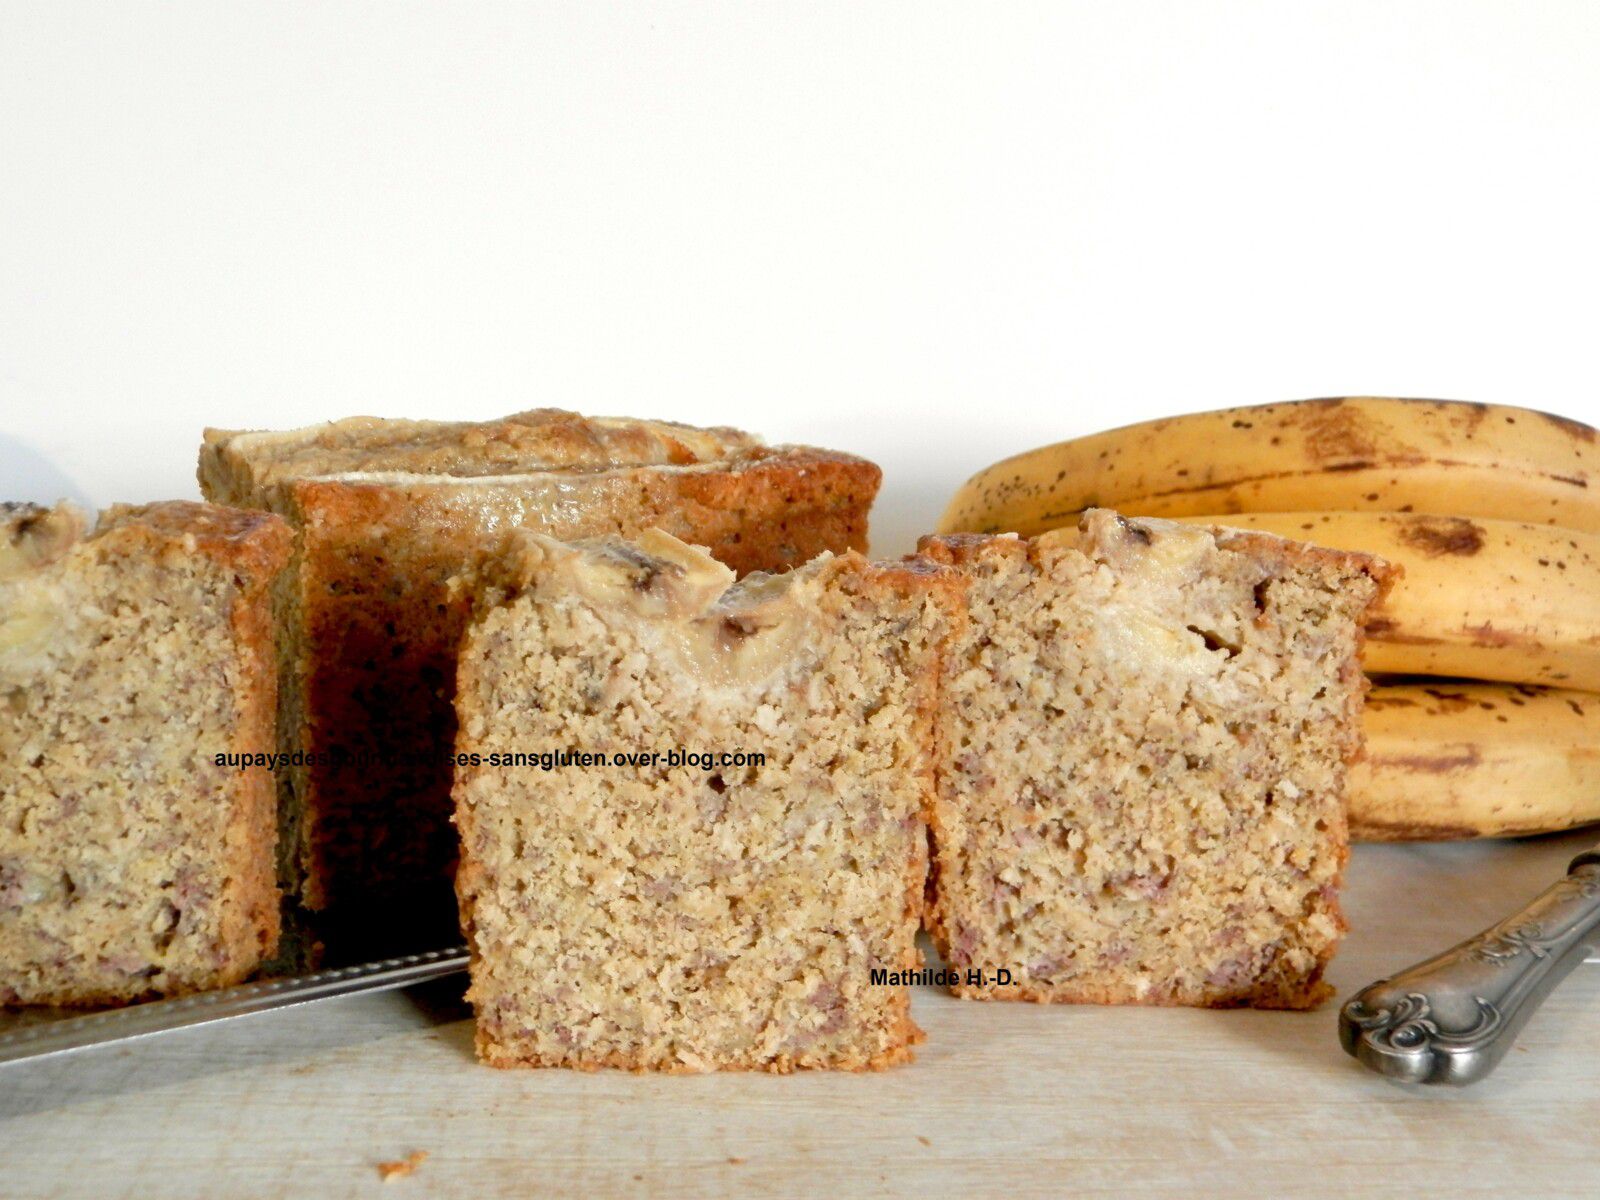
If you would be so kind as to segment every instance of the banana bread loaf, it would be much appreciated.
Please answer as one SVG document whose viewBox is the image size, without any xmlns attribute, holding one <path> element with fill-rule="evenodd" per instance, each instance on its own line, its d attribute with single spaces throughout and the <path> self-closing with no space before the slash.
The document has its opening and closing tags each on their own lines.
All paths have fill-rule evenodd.
<svg viewBox="0 0 1600 1200">
<path fill-rule="evenodd" d="M 927 855 L 923 813 L 933 787 L 935 661 L 956 617 L 956 578 L 922 563 L 873 566 L 856 554 L 822 557 L 788 574 L 743 579 L 698 550 L 653 530 L 632 544 L 611 540 L 566 544 L 518 533 L 461 648 L 455 800 L 463 850 L 457 884 L 469 947 L 479 1055 L 490 1064 L 704 1071 L 714 1069 L 875 1068 L 908 1058 L 916 1031 L 902 972 L 914 967 Z M 568 765 L 500 757 L 561 753 Z"/>
<path fill-rule="evenodd" d="M 272 752 L 275 674 L 270 605 L 270 580 L 287 559 L 292 535 L 277 516 L 176 502 L 107 511 L 91 535 L 75 508 L 0 505 L 0 1003 L 67 1005 L 109 1004 L 227 985 L 245 978 L 276 948 L 279 913 L 273 865 L 274 803 L 270 770 L 238 768 L 236 756 Z"/>
<path fill-rule="evenodd" d="M 864 549 L 869 508 L 881 476 L 876 466 L 857 458 L 804 448 L 766 448 L 748 433 L 654 422 L 586 418 L 553 410 L 539 410 L 479 424 L 357 419 L 283 433 L 206 431 L 199 472 L 203 494 L 215 501 L 281 512 L 298 533 L 294 557 L 282 589 L 280 742 L 285 751 L 304 751 L 281 776 L 287 878 L 307 908 L 344 910 L 350 917 L 324 929 L 370 944 L 378 928 L 399 927 L 412 942 L 455 927 L 450 881 L 456 842 L 449 825 L 455 648 L 470 610 L 471 594 L 448 585 L 452 575 L 471 568 L 509 527 L 523 526 L 563 538 L 635 533 L 653 525 L 703 545 L 737 572 L 791 567 L 824 550 Z"/>
<path fill-rule="evenodd" d="M 948 964 L 963 974 L 957 993 L 977 999 L 1309 1008 L 1325 997 L 1321 974 L 1343 930 L 1337 895 L 1347 844 L 1343 797 L 1345 765 L 1359 746 L 1361 616 L 1378 593 L 1386 568 L 1369 558 L 1304 546 L 1266 535 L 1190 527 L 1091 509 L 1078 531 L 1032 539 L 962 535 L 924 539 L 923 553 L 963 574 L 971 623 L 955 643 L 944 674 L 943 735 L 950 746 L 931 816 L 934 844 L 929 927 Z"/>
</svg>

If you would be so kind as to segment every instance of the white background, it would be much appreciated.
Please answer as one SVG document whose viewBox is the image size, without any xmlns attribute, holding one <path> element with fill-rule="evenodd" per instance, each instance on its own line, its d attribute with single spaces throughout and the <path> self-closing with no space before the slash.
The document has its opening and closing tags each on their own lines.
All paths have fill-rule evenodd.
<svg viewBox="0 0 1600 1200">
<path fill-rule="evenodd" d="M 4 3 L 0 5 L 0 497 L 105 501 L 190 495 L 200 426 L 283 427 L 356 413 L 477 418 L 540 405 L 728 424 L 869 454 L 887 470 L 876 548 L 902 551 L 970 471 L 1034 444 L 1173 411 L 1358 391 L 1523 403 L 1600 423 L 1600 3 L 1308 3 L 290 5 Z"/>
</svg>

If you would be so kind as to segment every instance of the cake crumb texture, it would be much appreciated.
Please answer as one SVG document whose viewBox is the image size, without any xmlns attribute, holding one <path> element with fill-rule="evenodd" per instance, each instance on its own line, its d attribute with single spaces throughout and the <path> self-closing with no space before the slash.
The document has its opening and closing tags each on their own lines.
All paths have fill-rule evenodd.
<svg viewBox="0 0 1600 1200">
<path fill-rule="evenodd" d="M 958 620 L 954 577 L 923 564 L 870 565 L 859 554 L 826 555 L 786 575 L 742 579 L 707 555 L 657 531 L 630 543 L 606 540 L 568 544 L 517 534 L 461 650 L 457 753 L 486 759 L 458 770 L 455 798 L 463 852 L 457 885 L 471 957 L 478 1054 L 490 1064 L 699 1072 L 720 1069 L 878 1068 L 907 1059 L 920 1034 L 910 1019 L 908 989 L 870 982 L 871 971 L 916 966 L 936 737 L 932 717 L 938 651 Z M 618 765 L 550 771 L 488 766 L 487 754 L 515 748 L 633 754 L 642 751 L 761 752 L 764 763 L 715 769 Z"/>
<path fill-rule="evenodd" d="M 1386 568 L 1369 558 L 1308 547 L 1264 535 L 1189 527 L 1091 509 L 1078 530 L 1032 539 L 962 535 L 924 539 L 923 553 L 962 572 L 970 618 L 944 666 L 941 718 L 948 751 L 931 817 L 934 845 L 929 923 L 935 942 L 952 968 L 1012 971 L 1013 986 L 962 984 L 957 994 L 986 999 L 1306 1008 L 1326 998 L 1321 975 L 1344 929 L 1337 896 L 1347 845 L 1343 800 L 1345 764 L 1359 749 L 1360 619 L 1382 585 Z"/>
<path fill-rule="evenodd" d="M 273 784 L 269 772 L 216 765 L 214 755 L 272 752 L 275 684 L 269 586 L 289 554 L 290 531 L 277 517 L 190 502 L 108 509 L 91 534 L 83 515 L 69 506 L 0 505 L 0 1003 L 73 1006 L 117 1003 L 229 985 L 247 977 L 277 947 L 278 931 Z"/>
</svg>

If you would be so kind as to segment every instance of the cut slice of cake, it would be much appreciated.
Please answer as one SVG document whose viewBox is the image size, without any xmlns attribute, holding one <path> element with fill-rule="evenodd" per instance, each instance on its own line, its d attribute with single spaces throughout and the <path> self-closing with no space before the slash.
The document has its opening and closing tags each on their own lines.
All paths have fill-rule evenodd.
<svg viewBox="0 0 1600 1200">
<path fill-rule="evenodd" d="M 1030 539 L 960 535 L 924 539 L 922 553 L 963 573 L 970 621 L 947 661 L 941 717 L 949 748 L 931 816 L 934 844 L 930 928 L 947 964 L 963 974 L 959 995 L 990 999 L 1304 1008 L 1325 998 L 1320 976 L 1344 929 L 1337 896 L 1347 845 L 1343 797 L 1345 765 L 1359 747 L 1361 621 L 1387 571 L 1371 558 L 1309 547 L 1265 535 L 1199 528 L 1090 510 L 1078 531 Z"/>
<path fill-rule="evenodd" d="M 288 557 L 291 531 L 274 515 L 175 502 L 107 511 L 92 535 L 72 507 L 0 506 L 0 1002 L 63 1005 L 109 1004 L 227 985 L 243 980 L 276 948 L 279 914 L 274 869 L 275 816 L 271 771 L 256 758 L 238 758 L 272 752 L 275 677 L 269 583 Z"/>
<path fill-rule="evenodd" d="M 769 448 L 742 432 L 539 410 L 481 424 L 355 419 L 283 433 L 206 431 L 198 476 L 207 499 L 279 512 L 297 529 L 296 552 L 283 584 L 280 740 L 285 750 L 309 752 L 280 778 L 289 831 L 287 872 L 302 902 L 312 910 L 343 909 L 346 930 L 368 949 L 380 928 L 403 929 L 403 940 L 427 940 L 456 922 L 450 886 L 456 843 L 449 826 L 455 649 L 471 607 L 471 596 L 449 588 L 450 577 L 473 566 L 510 527 L 526 527 L 561 538 L 636 534 L 653 525 L 703 545 L 737 572 L 787 569 L 825 550 L 862 549 L 880 471 L 862 459 L 799 447 Z"/>
<path fill-rule="evenodd" d="M 875 1068 L 906 1059 L 915 1040 L 904 973 L 915 967 L 926 863 L 924 808 L 932 796 L 937 656 L 957 617 L 956 578 L 923 562 L 874 566 L 856 554 L 822 557 L 788 574 L 735 580 L 731 570 L 666 534 L 651 531 L 632 544 L 611 540 L 565 544 L 527 533 L 516 535 L 461 650 L 455 801 L 463 849 L 457 884 L 469 947 L 479 1055 L 491 1064 L 699 1071 L 717 1069 Z"/>
</svg>

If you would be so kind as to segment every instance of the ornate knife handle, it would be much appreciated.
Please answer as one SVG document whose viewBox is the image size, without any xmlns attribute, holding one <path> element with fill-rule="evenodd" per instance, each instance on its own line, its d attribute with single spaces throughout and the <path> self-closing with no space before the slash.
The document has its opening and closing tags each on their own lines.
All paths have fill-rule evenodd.
<svg viewBox="0 0 1600 1200">
<path fill-rule="evenodd" d="M 1403 1082 L 1464 1085 L 1487 1076 L 1508 1050 L 1519 1030 L 1547 995 L 1581 961 L 1600 938 L 1600 846 L 1575 858 L 1566 877 L 1546 890 L 1519 913 L 1442 954 L 1364 989 L 1344 1005 L 1339 1016 L 1340 1040 L 1346 1051 L 1380 1074 Z"/>
</svg>

